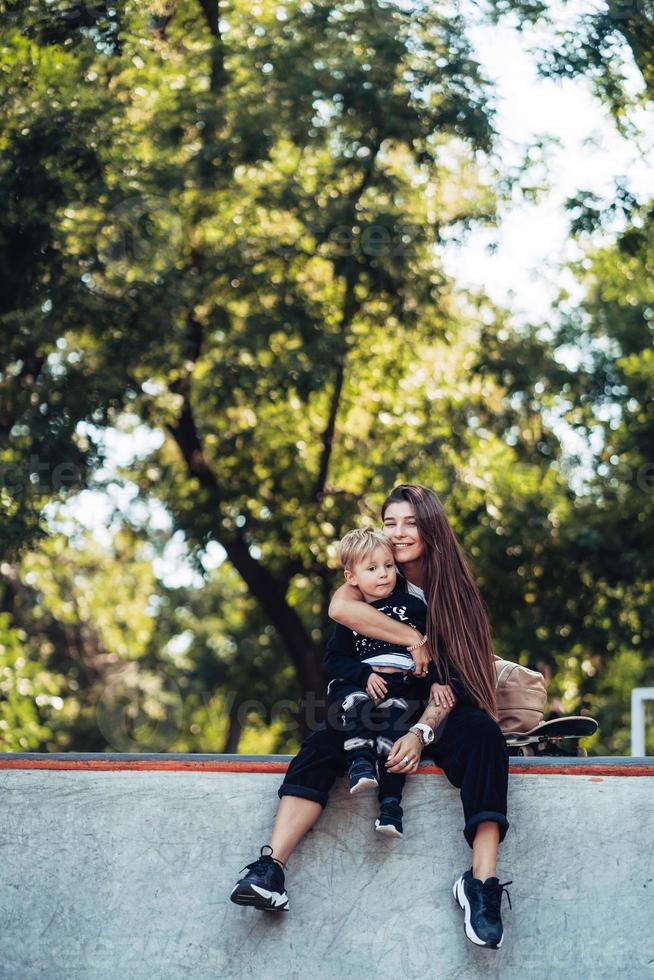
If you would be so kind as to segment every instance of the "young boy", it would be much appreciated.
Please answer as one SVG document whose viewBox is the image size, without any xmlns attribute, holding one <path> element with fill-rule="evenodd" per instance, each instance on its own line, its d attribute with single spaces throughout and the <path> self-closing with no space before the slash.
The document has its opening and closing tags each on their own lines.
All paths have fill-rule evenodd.
<svg viewBox="0 0 654 980">
<path fill-rule="evenodd" d="M 399 647 L 392 643 L 363 636 L 338 624 L 328 645 L 323 665 L 331 679 L 327 691 L 331 711 L 337 710 L 346 734 L 344 746 L 348 760 L 350 793 L 355 794 L 378 787 L 380 814 L 374 826 L 378 832 L 402 838 L 402 809 L 400 804 L 405 775 L 386 772 L 385 762 L 394 742 L 409 730 L 410 720 L 420 706 L 430 682 L 415 675 L 417 666 L 421 675 L 427 668 L 426 639 L 425 635 L 426 607 L 420 599 L 406 592 L 396 591 L 397 578 L 391 545 L 383 534 L 370 528 L 350 531 L 340 542 L 339 553 L 346 580 L 360 589 L 366 601 L 391 617 L 412 625 L 416 630 L 416 644 L 410 648 Z"/>
</svg>

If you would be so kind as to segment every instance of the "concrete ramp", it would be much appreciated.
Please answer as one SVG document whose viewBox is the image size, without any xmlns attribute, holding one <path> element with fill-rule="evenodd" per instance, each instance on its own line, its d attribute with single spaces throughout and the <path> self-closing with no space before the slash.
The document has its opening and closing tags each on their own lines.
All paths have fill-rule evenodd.
<svg viewBox="0 0 654 980">
<path fill-rule="evenodd" d="M 470 864 L 458 792 L 434 766 L 426 766 L 406 783 L 404 840 L 387 839 L 374 832 L 375 797 L 349 798 L 342 783 L 336 787 L 326 812 L 292 858 L 287 877 L 290 911 L 276 916 L 234 906 L 227 897 L 240 869 L 255 858 L 268 837 L 287 757 L 62 755 L 0 755 L 1 808 L 0 973 L 2 980 L 212 980 L 225 977 L 273 980 L 429 978 L 433 980 L 605 980 L 654 978 L 654 759 L 512 760 L 509 793 L 510 830 L 500 852 L 500 881 L 511 879 L 512 912 L 504 900 L 505 941 L 501 951 L 479 950 L 467 941 L 452 895 L 452 880 Z"/>
</svg>

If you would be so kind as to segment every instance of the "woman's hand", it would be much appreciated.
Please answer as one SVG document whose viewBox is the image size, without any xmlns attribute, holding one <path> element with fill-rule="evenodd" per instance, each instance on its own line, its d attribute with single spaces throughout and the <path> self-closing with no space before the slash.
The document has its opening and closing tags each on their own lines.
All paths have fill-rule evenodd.
<svg viewBox="0 0 654 980">
<path fill-rule="evenodd" d="M 388 772 L 401 773 L 416 773 L 421 756 L 422 750 L 422 745 L 419 737 L 415 734 L 409 732 L 396 741 L 393 746 L 386 762 L 386 768 Z"/>
<path fill-rule="evenodd" d="M 387 682 L 377 673 L 373 672 L 368 679 L 366 686 L 366 691 L 371 699 L 378 701 L 384 699 L 388 691 Z"/>
<path fill-rule="evenodd" d="M 426 645 L 425 645 L 411 652 L 411 655 L 415 664 L 415 670 L 414 675 L 417 677 L 425 677 L 427 676 L 430 659 L 427 650 Z"/>
<path fill-rule="evenodd" d="M 454 707 L 456 700 L 454 693 L 449 685 L 442 685 L 435 683 L 430 686 L 430 701 L 433 701 L 436 705 L 448 708 Z"/>
</svg>

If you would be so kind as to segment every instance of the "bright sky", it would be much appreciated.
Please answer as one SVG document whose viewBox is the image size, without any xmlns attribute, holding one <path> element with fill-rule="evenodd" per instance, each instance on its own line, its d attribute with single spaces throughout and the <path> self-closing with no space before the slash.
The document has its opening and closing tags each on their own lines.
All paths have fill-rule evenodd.
<svg viewBox="0 0 654 980">
<path fill-rule="evenodd" d="M 578 249 L 568 238 L 568 219 L 563 210 L 563 202 L 580 190 L 590 190 L 611 202 L 615 178 L 628 175 L 631 188 L 639 195 L 652 194 L 651 152 L 654 147 L 654 114 L 641 112 L 635 121 L 645 134 L 640 147 L 618 136 L 607 109 L 602 106 L 585 78 L 557 81 L 537 77 L 537 59 L 529 53 L 531 48 L 546 47 L 553 33 L 545 28 L 525 30 L 522 34 L 507 26 L 473 27 L 469 33 L 486 74 L 495 84 L 497 95 L 496 127 L 500 133 L 500 152 L 504 161 L 518 164 L 524 147 L 543 134 L 556 137 L 562 145 L 550 153 L 550 190 L 538 204 L 521 203 L 505 216 L 498 236 L 493 230 L 475 230 L 462 250 L 451 250 L 446 256 L 447 267 L 461 285 L 482 286 L 492 299 L 513 309 L 523 319 L 547 321 L 553 299 L 562 284 L 580 295 L 575 280 L 561 272 L 560 263 L 579 257 Z M 574 22 L 578 10 L 592 10 L 592 5 L 571 2 L 564 7 L 553 2 L 550 9 L 560 23 Z M 642 90 L 642 78 L 634 66 L 629 73 L 629 88 L 634 92 Z M 487 251 L 487 245 L 497 237 L 501 245 L 493 255 Z"/>
<path fill-rule="evenodd" d="M 525 146 L 544 134 L 555 136 L 562 145 L 549 156 L 551 189 L 537 205 L 517 201 L 504 217 L 499 230 L 473 230 L 463 246 L 447 246 L 444 256 L 446 268 L 462 286 L 483 288 L 493 300 L 514 310 L 517 321 L 546 322 L 551 315 L 551 303 L 562 283 L 577 297 L 580 291 L 572 278 L 560 270 L 560 264 L 577 256 L 577 249 L 567 238 L 568 223 L 562 208 L 563 201 L 580 189 L 596 192 L 610 202 L 615 179 L 628 175 L 631 188 L 640 197 L 652 193 L 651 152 L 654 147 L 654 121 L 638 117 L 639 128 L 647 134 L 639 146 L 618 136 L 607 111 L 598 103 L 586 79 L 558 82 L 537 78 L 535 58 L 529 53 L 530 47 L 547 44 L 548 34 L 540 30 L 520 33 L 508 27 L 478 26 L 471 29 L 470 36 L 486 74 L 496 83 L 500 150 L 503 160 L 518 164 Z M 57 525 L 67 527 L 66 517 L 74 518 L 93 530 L 99 540 L 109 541 L 107 526 L 113 508 L 128 509 L 133 491 L 115 484 L 106 491 L 85 491 L 59 511 Z M 135 451 L 145 453 L 157 445 L 161 437 L 142 428 L 132 434 L 109 432 L 104 436 L 110 462 L 100 478 L 110 477 L 117 467 L 128 464 Z M 154 563 L 156 572 L 171 586 L 200 582 L 187 563 L 182 535 L 172 536 L 163 558 Z M 148 510 L 157 527 L 170 528 L 164 508 L 154 504 Z M 208 552 L 207 567 L 219 564 L 225 554 L 217 544 Z M 561 19 L 573 17 L 580 5 L 571 2 L 565 9 L 553 4 Z M 642 83 L 635 68 L 629 81 L 637 91 Z M 499 247 L 491 253 L 488 246 L 497 240 Z M 146 506 L 141 504 L 141 517 L 146 515 Z"/>
</svg>

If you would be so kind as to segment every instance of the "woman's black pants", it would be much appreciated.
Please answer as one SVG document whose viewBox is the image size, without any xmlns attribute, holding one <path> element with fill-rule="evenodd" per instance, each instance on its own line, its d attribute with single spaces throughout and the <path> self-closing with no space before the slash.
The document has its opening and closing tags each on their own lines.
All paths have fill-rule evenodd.
<svg viewBox="0 0 654 980">
<path fill-rule="evenodd" d="M 423 750 L 422 757 L 431 760 L 443 769 L 449 781 L 460 790 L 465 820 L 464 835 L 471 848 L 478 823 L 493 820 L 499 827 L 501 842 L 510 826 L 507 819 L 508 751 L 505 739 L 497 723 L 483 710 L 469 705 L 457 705 L 450 713 L 439 739 Z M 294 796 L 315 801 L 325 808 L 329 792 L 336 778 L 345 772 L 346 758 L 343 746 L 344 733 L 328 721 L 306 738 L 297 754 L 290 764 L 278 793 L 279 797 Z"/>
</svg>

